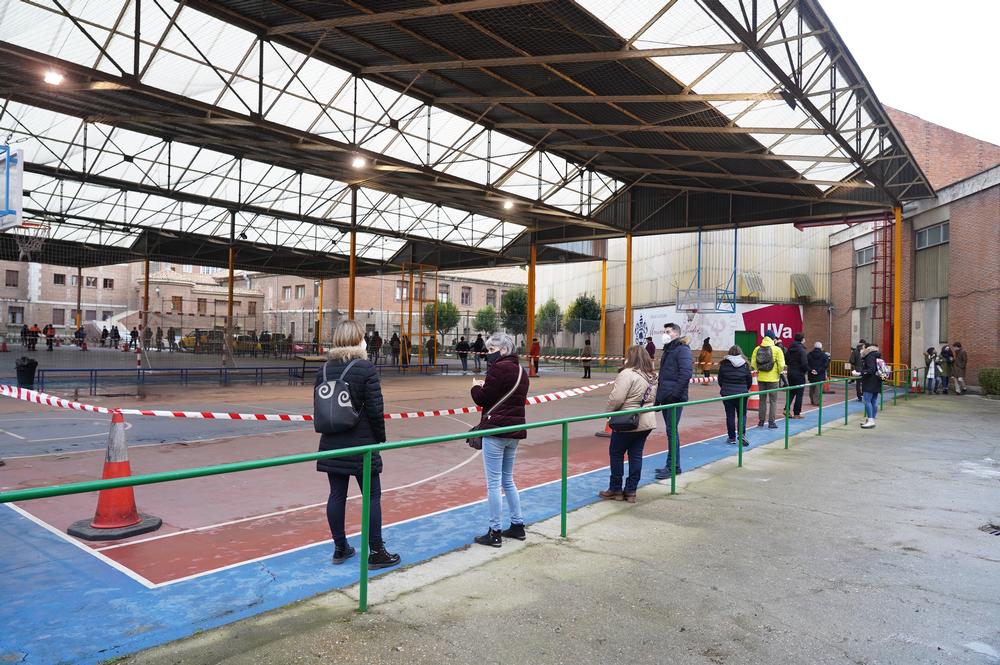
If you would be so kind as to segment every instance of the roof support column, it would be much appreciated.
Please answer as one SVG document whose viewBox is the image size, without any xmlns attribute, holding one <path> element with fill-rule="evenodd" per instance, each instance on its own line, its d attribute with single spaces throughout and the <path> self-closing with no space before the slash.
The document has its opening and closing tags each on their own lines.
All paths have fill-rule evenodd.
<svg viewBox="0 0 1000 665">
<path fill-rule="evenodd" d="M 77 275 L 77 287 L 76 310 L 76 318 L 75 316 L 76 329 L 80 328 L 82 324 L 82 314 L 81 310 L 82 302 L 82 286 L 83 280 L 82 273 L 82 269 L 78 266 Z"/>
<path fill-rule="evenodd" d="M 607 314 L 607 260 L 606 258 L 601 261 L 601 306 L 600 327 L 599 354 L 603 360 L 606 354 L 606 332 L 607 328 L 606 324 Z"/>
<path fill-rule="evenodd" d="M 142 339 L 145 340 L 145 332 L 149 325 L 149 293 L 150 271 L 150 262 L 148 256 L 144 261 L 144 276 L 143 299 L 141 318 L 142 330 Z"/>
<path fill-rule="evenodd" d="M 527 320 L 525 346 L 528 350 L 533 342 L 535 331 L 534 319 L 535 315 L 536 272 L 537 252 L 537 246 L 534 233 L 530 240 L 527 293 L 527 303 L 526 312 Z M 526 354 L 530 377 L 536 376 L 530 352 Z"/>
<path fill-rule="evenodd" d="M 623 352 L 623 356 L 627 355 L 627 351 L 630 345 L 631 340 L 632 322 L 632 235 L 629 231 L 626 235 L 626 261 L 624 319 Z"/>
<path fill-rule="evenodd" d="M 321 277 L 318 282 L 318 312 L 316 322 L 316 353 L 323 354 L 323 293 L 324 281 Z"/>
<path fill-rule="evenodd" d="M 233 329 L 234 299 L 234 273 L 235 251 L 235 232 L 236 210 L 230 210 L 230 240 L 228 252 L 228 279 L 227 302 L 227 313 L 225 330 L 224 351 L 223 363 L 225 364 L 231 356 L 231 349 Z"/>
<path fill-rule="evenodd" d="M 902 208 L 898 206 L 893 209 L 895 219 L 893 245 L 893 295 L 892 299 L 893 313 L 892 319 L 893 323 L 892 334 L 892 360 L 895 369 L 899 369 L 901 361 L 901 352 L 902 284 Z"/>
<path fill-rule="evenodd" d="M 351 224 L 350 239 L 349 272 L 348 317 L 351 321 L 355 319 L 356 295 L 356 236 L 357 214 L 357 186 L 351 186 Z"/>
</svg>

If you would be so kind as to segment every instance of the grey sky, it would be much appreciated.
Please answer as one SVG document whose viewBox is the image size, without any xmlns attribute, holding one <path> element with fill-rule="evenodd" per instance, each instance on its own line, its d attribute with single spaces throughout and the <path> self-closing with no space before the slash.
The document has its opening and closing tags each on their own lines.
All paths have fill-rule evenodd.
<svg viewBox="0 0 1000 665">
<path fill-rule="evenodd" d="M 934 0 L 821 0 L 821 4 L 860 65 L 882 103 L 960 132 L 1000 145 L 1000 36 L 996 33 L 1000 20 L 1000 0 L 951 0 L 945 3 Z"/>
</svg>

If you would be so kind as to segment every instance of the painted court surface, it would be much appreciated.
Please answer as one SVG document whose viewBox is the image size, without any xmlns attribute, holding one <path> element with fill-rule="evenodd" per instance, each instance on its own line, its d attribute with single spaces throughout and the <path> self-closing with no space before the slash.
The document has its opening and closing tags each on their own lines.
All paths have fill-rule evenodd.
<svg viewBox="0 0 1000 665">
<path fill-rule="evenodd" d="M 0 538 L 5 543 L 0 572 L 0 661 L 91 663 L 181 637 L 357 581 L 357 559 L 338 567 L 329 564 L 331 549 L 325 515 L 326 477 L 308 463 L 138 487 L 136 493 L 139 510 L 163 518 L 161 530 L 120 542 L 88 543 L 64 535 L 67 525 L 92 515 L 97 498 L 91 493 L 0 506 Z M 384 452 L 383 493 L 384 535 L 390 550 L 400 552 L 406 565 L 464 546 L 487 525 L 481 456 L 462 441 Z M 7 490 L 95 479 L 101 474 L 109 417 L 66 411 L 5 399 L 0 402 L 0 455 L 8 461 L 0 470 L 0 488 Z M 133 473 L 146 473 L 315 451 L 318 439 L 310 423 L 181 420 L 129 417 L 129 452 Z M 103 406 L 265 413 L 308 413 L 312 407 L 310 387 L 269 387 L 262 389 L 197 389 L 145 399 L 90 400 Z M 560 430 L 554 427 L 531 431 L 518 450 L 516 477 L 528 522 L 559 514 Z M 468 406 L 469 376 L 388 377 L 383 383 L 387 412 Z M 570 425 L 570 507 L 591 503 L 607 482 L 607 440 L 593 436 L 604 423 L 593 421 Z M 691 468 L 736 453 L 726 442 L 722 404 L 686 408 L 681 421 L 682 467 Z M 478 421 L 478 414 L 387 421 L 389 441 L 463 431 Z M 528 419 L 535 421 L 604 411 L 609 387 L 585 395 L 528 407 Z M 553 373 L 532 380 L 530 396 L 604 381 L 604 374 L 585 381 L 575 374 Z M 653 468 L 663 465 L 666 440 L 661 426 L 648 440 L 642 483 L 653 482 Z M 825 395 L 824 422 L 844 417 L 842 395 Z M 355 488 L 348 514 L 348 533 L 359 531 L 360 491 Z M 785 426 L 775 430 L 748 430 L 754 446 L 780 439 Z M 792 433 L 817 426 L 815 407 L 806 407 L 806 419 L 790 422 Z M 691 400 L 718 395 L 717 386 L 691 386 Z"/>
</svg>

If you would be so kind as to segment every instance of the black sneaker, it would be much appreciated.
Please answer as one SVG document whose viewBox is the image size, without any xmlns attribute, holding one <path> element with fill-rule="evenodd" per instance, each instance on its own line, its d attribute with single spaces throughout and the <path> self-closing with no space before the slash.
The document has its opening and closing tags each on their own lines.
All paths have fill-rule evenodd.
<svg viewBox="0 0 1000 665">
<path fill-rule="evenodd" d="M 671 479 L 671 472 L 669 468 L 662 469 L 656 470 L 655 477 L 658 481 L 659 480 Z M 682 473 L 682 469 L 679 466 L 676 470 L 676 474 L 679 475 Z"/>
<path fill-rule="evenodd" d="M 332 562 L 334 565 L 338 565 L 342 564 L 356 554 L 355 548 L 349 545 L 345 545 L 342 549 L 341 547 L 336 547 L 332 558 Z"/>
<path fill-rule="evenodd" d="M 776 423 L 774 422 L 769 422 L 768 424 L 768 428 L 771 429 L 777 429 L 778 427 Z"/>
<path fill-rule="evenodd" d="M 502 536 L 501 531 L 490 528 L 483 536 L 477 536 L 473 541 L 478 544 L 498 548 L 502 547 Z"/>
<path fill-rule="evenodd" d="M 750 444 L 749 440 L 742 436 L 741 441 L 743 447 L 747 447 L 751 445 Z"/>
<path fill-rule="evenodd" d="M 503 530 L 500 535 L 504 538 L 513 538 L 521 541 L 526 540 L 526 532 L 523 524 L 519 524 L 511 523 L 508 529 Z"/>
<path fill-rule="evenodd" d="M 729 445 L 735 445 L 736 443 L 736 439 L 734 438 L 730 438 L 726 440 Z"/>
<path fill-rule="evenodd" d="M 758 421 L 758 423 L 757 427 L 759 428 L 763 428 L 765 424 L 764 421 Z"/>
<path fill-rule="evenodd" d="M 372 570 L 385 568 L 394 566 L 400 563 L 401 559 L 400 555 L 388 552 L 383 544 L 377 547 L 373 547 L 368 559 L 369 569 Z"/>
</svg>

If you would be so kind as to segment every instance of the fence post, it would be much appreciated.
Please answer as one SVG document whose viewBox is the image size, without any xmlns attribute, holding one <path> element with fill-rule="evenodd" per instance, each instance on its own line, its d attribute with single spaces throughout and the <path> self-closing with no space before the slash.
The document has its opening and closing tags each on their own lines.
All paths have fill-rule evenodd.
<svg viewBox="0 0 1000 665">
<path fill-rule="evenodd" d="M 893 406 L 897 406 L 897 381 L 895 376 L 892 383 L 893 389 L 893 393 L 892 402 Z"/>
<path fill-rule="evenodd" d="M 737 436 L 736 440 L 738 455 L 738 468 L 743 467 L 743 453 L 742 436 L 741 432 L 744 419 L 742 412 L 743 398 L 739 398 L 737 402 L 738 410 L 737 415 L 736 432 Z"/>
<path fill-rule="evenodd" d="M 363 461 L 362 495 L 361 540 L 359 545 L 360 555 L 359 598 L 359 612 L 365 612 L 367 608 L 368 574 L 370 504 L 371 500 L 371 485 L 372 453 L 369 449 L 364 455 Z"/>
<path fill-rule="evenodd" d="M 679 465 L 679 453 L 676 408 L 671 406 L 670 410 L 671 416 L 671 428 L 672 436 L 669 442 L 669 454 L 671 461 L 671 495 L 676 494 L 676 471 Z"/>
<path fill-rule="evenodd" d="M 818 414 L 818 436 L 822 436 L 823 416 L 823 393 L 821 389 L 819 393 Z"/>
<path fill-rule="evenodd" d="M 565 538 L 567 534 L 568 485 L 568 423 L 563 422 L 561 427 L 562 433 L 561 486 L 561 537 Z"/>
<path fill-rule="evenodd" d="M 848 423 L 849 413 L 849 401 L 848 396 L 850 384 L 850 378 L 846 378 L 844 381 L 844 423 L 845 427 Z"/>
<path fill-rule="evenodd" d="M 784 397 L 785 395 L 784 420 L 784 448 L 788 450 L 789 444 L 790 413 L 789 394 L 786 386 Z M 764 395 L 764 399 L 769 398 L 770 394 Z M 771 413 L 772 417 L 775 414 Z"/>
</svg>

